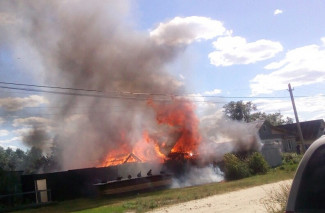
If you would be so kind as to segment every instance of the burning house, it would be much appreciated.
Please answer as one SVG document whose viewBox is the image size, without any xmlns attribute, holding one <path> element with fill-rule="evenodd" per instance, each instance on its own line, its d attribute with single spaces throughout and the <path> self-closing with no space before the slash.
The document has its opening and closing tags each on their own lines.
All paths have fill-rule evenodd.
<svg viewBox="0 0 325 213">
<path fill-rule="evenodd" d="M 142 178 L 137 177 L 137 173 L 142 172 L 144 179 L 153 175 L 157 178 L 160 173 L 158 169 L 163 167 L 160 165 L 149 163 L 127 163 L 125 164 L 106 167 L 90 168 L 71 170 L 58 172 L 37 174 L 23 175 L 21 176 L 22 188 L 23 192 L 28 192 L 37 191 L 36 198 L 36 202 L 60 201 L 61 200 L 73 199 L 83 197 L 94 197 L 100 194 L 99 188 L 95 185 L 113 182 L 119 182 L 123 183 L 127 180 L 126 184 L 130 187 L 132 181 L 137 181 Z M 144 188 L 133 188 L 129 191 L 134 191 L 149 190 L 161 187 L 165 187 L 171 184 L 167 182 L 161 185 Z M 34 193 L 29 194 L 30 200 L 35 200 L 35 195 Z M 146 175 L 150 168 L 155 168 L 151 170 L 151 175 Z M 115 193 L 122 193 L 126 191 L 118 191 Z M 149 182 L 155 182 L 155 180 L 150 180 Z M 171 180 L 171 178 L 164 178 Z M 123 186 L 119 187 L 123 189 Z"/>
<path fill-rule="evenodd" d="M 36 119 L 22 135 L 25 146 L 39 148 L 45 153 L 50 153 L 52 158 L 60 166 L 51 173 L 27 175 L 21 177 L 26 191 L 36 189 L 45 191 L 51 189 L 53 199 L 65 199 L 62 194 L 70 198 L 85 194 L 93 194 L 92 184 L 116 180 L 119 176 L 136 178 L 139 171 L 146 173 L 152 168 L 152 175 L 159 174 L 163 165 L 178 178 L 191 174 L 191 167 L 202 168 L 221 158 L 226 152 L 259 148 L 259 140 L 242 126 L 237 128 L 239 124 L 220 122 L 203 128 L 208 135 L 203 136 L 196 112 L 196 105 L 188 97 L 184 97 L 187 91 L 184 85 L 168 68 L 184 50 L 187 44 L 195 38 L 194 32 L 191 25 L 186 26 L 180 30 L 175 28 L 157 35 L 157 31 L 149 33 L 139 32 L 130 18 L 128 1 L 88 1 L 81 4 L 76 1 L 40 1 L 36 0 L 23 2 L 9 1 L 6 6 L 21 18 L 22 22 L 17 25 L 11 38 L 20 42 L 13 42 L 14 49 L 29 62 L 24 64 L 34 78 L 45 85 L 60 85 L 60 87 L 51 87 L 50 91 L 41 90 L 42 94 L 47 95 L 49 110 L 55 111 L 47 119 Z M 232 143 L 224 150 L 217 144 L 219 130 L 232 136 Z M 134 166 L 153 164 L 148 167 L 140 169 Z M 212 177 L 208 172 L 201 176 Z"/>
<path fill-rule="evenodd" d="M 26 199 L 32 200 L 36 199 L 37 203 L 52 201 L 56 201 L 86 197 L 95 197 L 101 194 L 106 195 L 112 195 L 133 192 L 137 192 L 169 187 L 173 184 L 173 178 L 182 179 L 184 175 L 188 174 L 191 170 L 193 166 L 197 166 L 199 161 L 191 156 L 183 153 L 172 153 L 164 163 L 150 162 L 133 162 L 132 157 L 140 161 L 133 153 L 125 158 L 124 162 L 120 164 L 103 167 L 78 169 L 58 172 L 35 174 L 21 175 L 22 191 L 29 194 Z M 33 191 L 37 193 L 28 193 Z"/>
</svg>

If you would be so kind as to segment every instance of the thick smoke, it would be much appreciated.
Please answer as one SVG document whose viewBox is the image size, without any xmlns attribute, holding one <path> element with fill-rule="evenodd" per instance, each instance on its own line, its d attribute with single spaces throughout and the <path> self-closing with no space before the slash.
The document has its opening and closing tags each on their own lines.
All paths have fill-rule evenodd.
<svg viewBox="0 0 325 213">
<path fill-rule="evenodd" d="M 163 98 L 156 95 L 147 96 L 142 93 L 161 94 L 170 94 L 185 93 L 184 88 L 166 69 L 167 65 L 173 61 L 184 48 L 183 43 L 175 46 L 158 42 L 147 33 L 138 32 L 130 19 L 130 2 L 125 0 L 113 1 L 96 0 L 92 1 L 70 0 L 72 1 L 11 0 L 0 3 L 4 7 L 13 14 L 18 21 L 10 32 L 10 40 L 17 54 L 24 59 L 24 64 L 41 84 L 52 85 L 58 85 L 62 87 L 90 89 L 95 91 L 86 91 L 80 90 L 74 91 L 56 90 L 67 93 L 78 93 L 83 95 L 47 95 L 53 113 L 51 133 L 47 135 L 35 127 L 31 135 L 24 135 L 25 143 L 31 146 L 46 147 L 44 143 L 51 141 L 52 145 L 61 152 L 59 159 L 63 169 L 69 169 L 91 167 L 100 165 L 110 151 L 124 146 L 130 147 L 142 139 L 144 131 L 158 142 L 168 141 L 164 146 L 170 149 L 176 141 L 181 137 L 178 133 L 180 125 L 176 122 L 176 127 L 168 126 L 164 119 L 157 120 L 157 106 L 165 106 L 156 100 Z M 191 133 L 195 147 L 200 139 L 204 144 L 199 151 L 206 156 L 215 156 L 222 157 L 226 151 L 254 148 L 259 144 L 254 134 L 240 124 L 229 123 L 229 121 L 205 119 L 202 126 L 206 137 L 200 137 L 199 133 L 188 120 L 193 120 L 190 113 L 186 116 L 186 131 Z M 217 137 L 226 133 L 230 133 L 232 140 L 227 149 L 218 149 L 217 141 L 224 141 Z M 180 104 L 169 108 L 175 111 L 184 111 L 182 107 L 187 104 Z M 185 29 L 181 31 L 175 29 L 178 34 L 190 35 Z M 134 94 L 124 94 L 125 90 Z M 154 104 L 150 103 L 149 98 Z"/>
<path fill-rule="evenodd" d="M 29 147 L 33 147 L 37 148 L 41 150 L 45 150 L 46 146 L 47 147 L 50 140 L 50 138 L 46 131 L 42 128 L 39 128 L 35 127 L 33 128 L 25 134 L 22 134 L 23 138 L 22 139 L 25 144 Z"/>
<path fill-rule="evenodd" d="M 262 148 L 262 144 L 258 135 L 259 123 L 257 122 L 247 123 L 239 121 L 235 121 L 230 119 L 226 117 L 224 113 L 220 111 L 216 111 L 214 114 L 202 117 L 200 124 L 201 124 L 201 132 L 204 136 L 205 143 L 202 143 L 200 147 L 200 152 L 205 153 L 205 157 L 209 160 L 219 161 L 222 160 L 224 154 L 232 152 L 251 151 L 258 151 Z"/>
<path fill-rule="evenodd" d="M 61 162 L 64 169 L 78 168 L 98 165 L 111 149 L 119 147 L 121 143 L 135 143 L 141 138 L 144 129 L 153 134 L 165 130 L 158 127 L 153 109 L 149 106 L 140 94 L 133 99 L 126 97 L 120 98 L 120 94 L 112 93 L 112 91 L 130 91 L 136 93 L 148 92 L 153 93 L 175 94 L 182 91 L 179 83 L 165 70 L 165 66 L 175 58 L 180 49 L 175 47 L 159 45 L 146 34 L 137 32 L 129 21 L 129 1 L 37 1 L 32 1 L 8 1 L 8 6 L 23 22 L 18 25 L 15 34 L 16 44 L 22 44 L 29 49 L 24 50 L 18 46 L 15 47 L 17 51 L 27 57 L 29 52 L 33 52 L 33 58 L 27 58 L 31 67 L 37 67 L 36 74 L 44 84 L 75 88 L 85 88 L 99 91 L 103 93 L 84 91 L 79 92 L 91 96 L 75 96 L 49 95 L 48 98 L 53 106 L 60 107 L 53 110 L 54 114 L 53 123 L 57 124 L 53 130 L 55 137 L 54 143 L 63 150 Z M 29 145 L 38 139 L 48 139 L 43 133 L 35 130 L 32 135 L 24 137 Z M 107 98 L 91 97 L 104 94 Z"/>
</svg>

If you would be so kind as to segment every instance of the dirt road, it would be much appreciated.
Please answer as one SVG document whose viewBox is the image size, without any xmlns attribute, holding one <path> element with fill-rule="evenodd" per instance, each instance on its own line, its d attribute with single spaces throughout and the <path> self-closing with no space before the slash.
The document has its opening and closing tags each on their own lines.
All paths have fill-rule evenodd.
<svg viewBox="0 0 325 213">
<path fill-rule="evenodd" d="M 267 211 L 261 202 L 261 199 L 265 198 L 270 190 L 275 190 L 279 188 L 281 184 L 289 183 L 292 181 L 282 181 L 276 183 L 268 184 L 250 188 L 241 190 L 219 195 L 212 196 L 205 198 L 196 200 L 174 205 L 161 208 L 151 212 L 152 213 L 169 213 L 188 212 L 198 213 L 200 212 L 205 213 L 228 212 L 239 213 L 246 212 L 244 213 L 256 212 L 261 213 Z"/>
</svg>

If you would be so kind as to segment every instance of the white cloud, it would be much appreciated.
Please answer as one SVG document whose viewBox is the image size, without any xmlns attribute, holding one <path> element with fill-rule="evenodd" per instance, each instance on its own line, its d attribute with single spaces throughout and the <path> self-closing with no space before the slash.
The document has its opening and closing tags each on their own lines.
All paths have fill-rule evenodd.
<svg viewBox="0 0 325 213">
<path fill-rule="evenodd" d="M 0 130 L 0 137 L 3 137 L 8 135 L 9 133 L 9 131 L 7 130 L 2 129 L 4 130 Z"/>
<path fill-rule="evenodd" d="M 236 64 L 249 64 L 268 59 L 274 57 L 275 55 L 283 50 L 281 43 L 273 41 L 263 39 L 248 43 L 245 38 L 237 36 L 234 37 L 230 36 L 225 37 L 221 37 L 216 40 L 218 41 L 213 42 L 213 46 L 217 49 L 209 54 L 210 63 L 216 66 L 230 66 Z"/>
<path fill-rule="evenodd" d="M 223 91 L 219 89 L 215 89 L 211 91 L 208 91 L 204 92 L 204 94 L 209 95 L 214 95 L 219 94 Z"/>
<path fill-rule="evenodd" d="M 50 124 L 50 120 L 47 119 L 42 117 L 29 117 L 27 118 L 22 118 L 14 119 L 12 125 L 15 127 L 26 126 L 24 127 L 40 126 L 40 127 L 44 126 L 48 126 Z"/>
<path fill-rule="evenodd" d="M 48 100 L 41 96 L 35 95 L 31 95 L 29 96 L 24 98 L 16 97 L 4 98 L 0 98 L 0 107 L 1 107 L 8 111 L 17 111 L 22 109 L 26 107 L 34 107 L 38 106 L 42 104 L 48 104 Z"/>
<path fill-rule="evenodd" d="M 4 119 L 0 117 L 0 125 L 1 125 L 6 121 Z"/>
<path fill-rule="evenodd" d="M 206 40 L 214 38 L 218 36 L 227 34 L 227 32 L 222 23 L 222 22 L 205 17 L 195 16 L 188 17 L 176 17 L 169 21 L 164 23 L 160 23 L 156 29 L 150 31 L 150 37 L 159 44 L 177 45 L 182 44 L 188 44 L 194 41 Z"/>
<path fill-rule="evenodd" d="M 325 81 L 325 50 L 324 46 L 312 45 L 308 45 L 288 51 L 284 59 L 280 61 L 271 63 L 266 66 L 265 65 L 265 69 L 274 70 L 274 71 L 268 74 L 259 74 L 250 81 L 250 86 L 253 95 L 264 94 L 269 94 L 275 91 L 280 90 L 287 89 L 289 83 L 296 87 L 318 83 Z"/>
<path fill-rule="evenodd" d="M 14 130 L 11 132 L 17 135 L 25 135 L 32 131 L 34 129 L 30 128 L 26 127 L 28 128 L 22 128 Z"/>
<path fill-rule="evenodd" d="M 307 120 L 318 119 L 324 119 L 325 111 L 324 104 L 325 106 L 325 96 L 322 94 L 306 97 L 301 97 L 295 98 L 295 102 L 299 117 L 301 121 Z M 253 103 L 257 105 L 258 110 L 264 112 L 268 113 L 281 112 L 285 116 L 290 117 L 294 119 L 294 115 L 292 105 L 290 98 L 286 99 L 262 99 L 254 100 Z"/>
<path fill-rule="evenodd" d="M 14 138 L 4 140 L 0 140 L 0 145 L 3 146 L 4 144 L 8 144 L 14 142 L 21 142 L 21 139 L 23 138 L 19 137 L 12 137 Z"/>
<path fill-rule="evenodd" d="M 283 13 L 283 10 L 277 9 L 274 11 L 274 15 L 278 15 Z"/>
</svg>

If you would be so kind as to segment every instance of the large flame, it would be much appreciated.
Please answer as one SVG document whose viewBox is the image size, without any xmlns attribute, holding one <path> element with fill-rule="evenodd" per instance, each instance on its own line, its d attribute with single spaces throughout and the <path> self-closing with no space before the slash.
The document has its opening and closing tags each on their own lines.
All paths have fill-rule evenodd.
<svg viewBox="0 0 325 213">
<path fill-rule="evenodd" d="M 188 100 L 184 99 L 176 99 L 171 102 L 164 102 L 159 104 L 155 104 L 152 100 L 147 103 L 154 108 L 156 112 L 156 119 L 159 124 L 165 124 L 173 127 L 171 130 L 171 135 L 176 135 L 177 137 L 176 141 L 171 151 L 172 152 L 192 153 L 196 153 L 201 139 L 199 132 L 199 121 L 194 111 L 195 108 L 193 103 Z"/>
<path fill-rule="evenodd" d="M 173 153 L 181 153 L 186 154 L 183 156 L 192 157 L 193 154 L 197 154 L 198 147 L 201 140 L 201 137 L 199 133 L 199 121 L 194 111 L 195 109 L 194 104 L 188 100 L 184 99 L 175 99 L 170 102 L 161 102 L 157 103 L 152 100 L 147 101 L 148 106 L 155 110 L 157 123 L 162 126 L 168 126 L 170 130 L 166 138 L 173 138 L 166 141 L 158 141 L 154 135 L 150 135 L 146 130 L 143 131 L 142 138 L 134 144 L 123 142 L 114 150 L 110 150 L 105 159 L 99 166 L 104 167 L 122 164 L 128 162 L 146 162 L 151 161 L 162 162 L 167 159 L 166 155 Z M 121 141 L 125 141 L 125 133 L 121 133 Z"/>
</svg>

